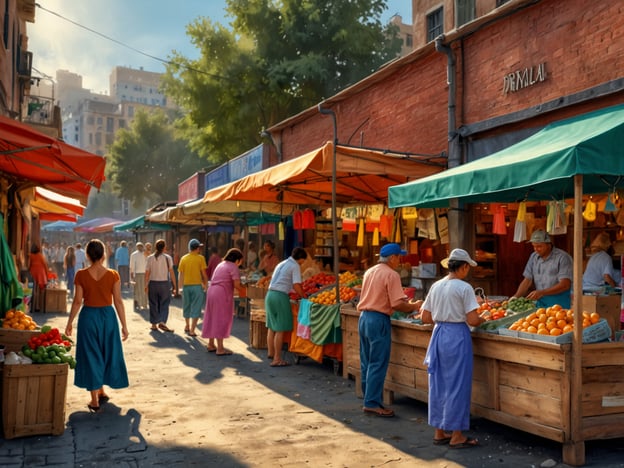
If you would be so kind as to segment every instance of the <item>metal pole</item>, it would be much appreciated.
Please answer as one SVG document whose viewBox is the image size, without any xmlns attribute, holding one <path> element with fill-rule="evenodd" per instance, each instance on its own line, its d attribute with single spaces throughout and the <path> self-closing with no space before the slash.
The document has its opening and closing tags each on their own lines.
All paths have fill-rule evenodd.
<svg viewBox="0 0 624 468">
<path fill-rule="evenodd" d="M 318 108 L 320 114 L 331 115 L 333 124 L 333 150 L 332 179 L 332 214 L 333 248 L 333 269 L 336 279 L 336 304 L 340 304 L 339 266 L 339 251 L 338 242 L 336 206 L 337 177 L 336 170 L 337 162 L 336 147 L 338 143 L 337 134 L 337 127 L 336 116 L 333 110 L 322 108 L 322 103 L 319 103 Z"/>
</svg>

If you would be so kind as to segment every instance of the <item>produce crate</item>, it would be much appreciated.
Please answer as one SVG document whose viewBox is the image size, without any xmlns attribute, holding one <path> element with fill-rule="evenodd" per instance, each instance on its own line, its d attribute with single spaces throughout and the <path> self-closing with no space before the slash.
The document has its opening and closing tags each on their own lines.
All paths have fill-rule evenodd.
<svg viewBox="0 0 624 468">
<path fill-rule="evenodd" d="M 37 435 L 62 435 L 65 427 L 65 407 L 69 365 L 65 364 L 23 365 L 4 365 L 2 375 L 2 420 L 5 439 L 11 439 L 17 437 Z"/>
<path fill-rule="evenodd" d="M 267 336 L 268 330 L 266 326 L 266 315 L 264 310 L 256 310 L 251 312 L 250 321 L 250 346 L 255 349 L 267 349 Z"/>
<path fill-rule="evenodd" d="M 45 298 L 44 303 L 43 312 L 67 312 L 67 289 L 50 288 L 46 288 L 45 291 Z"/>
<path fill-rule="evenodd" d="M 614 332 L 620 329 L 621 295 L 604 295 L 600 296 L 584 295 L 582 297 L 582 308 L 584 312 L 592 313 L 595 312 L 599 313 L 600 317 L 606 319 L 613 333 Z"/>
<path fill-rule="evenodd" d="M 535 309 L 527 311 L 521 312 L 508 311 L 511 315 L 506 316 L 496 320 L 487 321 L 480 325 L 481 326 L 476 327 L 476 331 L 497 334 L 499 333 L 499 329 L 503 328 L 507 328 L 511 325 L 517 320 L 530 314 L 535 311 Z"/>
<path fill-rule="evenodd" d="M 264 299 L 266 295 L 267 289 L 252 285 L 248 285 L 247 288 L 247 297 L 251 299 Z"/>
<path fill-rule="evenodd" d="M 499 328 L 499 334 L 502 335 L 509 336 L 559 344 L 571 343 L 573 340 L 573 332 L 569 332 L 558 336 L 540 335 L 532 333 L 521 332 L 504 328 Z M 597 322 L 597 323 L 583 329 L 583 343 L 594 343 L 604 341 L 609 339 L 612 333 L 608 323 L 604 318 Z"/>
<path fill-rule="evenodd" d="M 12 351 L 16 352 L 20 351 L 23 345 L 27 343 L 30 338 L 41 333 L 40 330 L 26 331 L 27 330 L 8 329 L 0 328 L 0 345 L 4 345 L 4 351 L 5 355 Z"/>
</svg>

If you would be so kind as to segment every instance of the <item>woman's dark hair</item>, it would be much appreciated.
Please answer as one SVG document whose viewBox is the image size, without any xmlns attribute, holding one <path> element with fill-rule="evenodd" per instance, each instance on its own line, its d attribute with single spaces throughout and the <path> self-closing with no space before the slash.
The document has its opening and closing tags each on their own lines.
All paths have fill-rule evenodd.
<svg viewBox="0 0 624 468">
<path fill-rule="evenodd" d="M 103 258 L 105 253 L 105 246 L 101 240 L 97 239 L 93 239 L 88 242 L 86 249 L 86 254 L 91 261 L 91 263 L 95 263 Z"/>
<path fill-rule="evenodd" d="M 269 245 L 273 251 L 274 249 L 275 251 L 275 247 L 276 247 L 274 242 L 270 240 L 266 240 L 264 243 L 264 245 Z"/>
<path fill-rule="evenodd" d="M 293 249 L 292 254 L 291 254 L 294 260 L 305 259 L 309 256 L 308 255 L 304 248 L 301 247 L 297 247 Z"/>
<path fill-rule="evenodd" d="M 460 268 L 464 265 L 468 263 L 466 261 L 456 260 L 449 260 L 447 269 L 451 272 L 454 272 L 460 269 Z"/>
<path fill-rule="evenodd" d="M 165 240 L 161 239 L 158 239 L 155 244 L 155 251 L 156 249 L 155 256 L 156 258 L 161 255 L 164 251 L 166 245 Z"/>
<path fill-rule="evenodd" d="M 222 258 L 226 261 L 233 262 L 233 263 L 243 258 L 243 253 L 237 248 L 232 248 L 227 251 L 227 252 L 224 258 Z"/>
<path fill-rule="evenodd" d="M 41 252 L 39 245 L 35 244 L 33 244 L 32 243 L 30 252 L 33 253 L 37 253 Z"/>
<path fill-rule="evenodd" d="M 68 267 L 69 266 L 75 266 L 75 251 L 73 246 L 68 246 L 66 250 L 66 253 L 64 259 Z"/>
</svg>

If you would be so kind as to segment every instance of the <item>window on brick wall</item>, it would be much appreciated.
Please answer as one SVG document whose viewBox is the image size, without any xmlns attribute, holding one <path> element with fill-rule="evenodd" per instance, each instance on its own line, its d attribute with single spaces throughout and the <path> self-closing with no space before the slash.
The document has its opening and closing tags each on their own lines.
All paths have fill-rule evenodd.
<svg viewBox="0 0 624 468">
<path fill-rule="evenodd" d="M 456 27 L 459 27 L 475 19 L 475 0 L 455 0 L 455 19 Z"/>
<path fill-rule="evenodd" d="M 412 34 L 406 34 L 405 39 L 405 45 L 410 48 L 413 48 L 413 38 Z"/>
<path fill-rule="evenodd" d="M 443 33 L 443 7 L 441 7 L 436 10 L 432 12 L 427 15 L 427 42 L 433 41 L 437 37 Z"/>
</svg>

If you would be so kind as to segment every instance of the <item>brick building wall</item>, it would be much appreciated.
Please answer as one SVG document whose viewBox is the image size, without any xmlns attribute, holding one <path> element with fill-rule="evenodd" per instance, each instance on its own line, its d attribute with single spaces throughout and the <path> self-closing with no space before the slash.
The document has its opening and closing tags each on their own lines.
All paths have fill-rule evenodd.
<svg viewBox="0 0 624 468">
<path fill-rule="evenodd" d="M 544 0 L 526 9 L 483 28 L 463 40 L 454 44 L 458 57 L 463 57 L 463 77 L 458 75 L 463 92 L 459 104 L 463 122 L 477 122 L 518 111 L 569 95 L 621 77 L 624 69 L 624 5 L 617 1 L 594 2 L 590 6 L 583 0 L 567 0 L 563 9 L 562 2 L 555 0 Z M 511 93 L 503 93 L 503 79 L 506 74 L 536 66 L 544 62 L 548 78 L 544 81 Z M 557 120 L 580 112 L 567 110 L 553 117 Z"/>
</svg>

